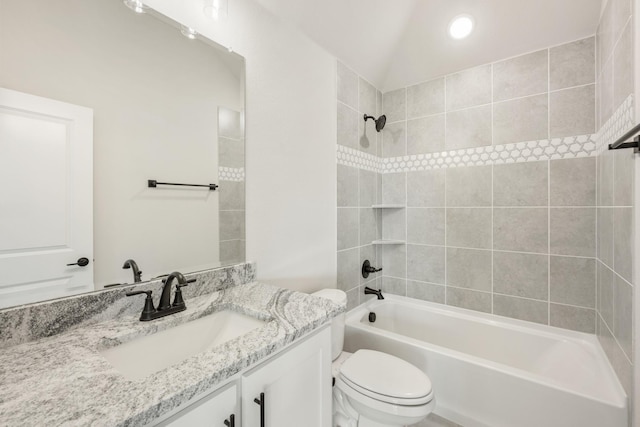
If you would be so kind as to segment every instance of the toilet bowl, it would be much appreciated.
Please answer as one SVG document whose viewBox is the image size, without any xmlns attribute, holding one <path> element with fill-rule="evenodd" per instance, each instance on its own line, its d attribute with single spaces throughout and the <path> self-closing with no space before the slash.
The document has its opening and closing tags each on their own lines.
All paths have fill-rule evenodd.
<svg viewBox="0 0 640 427">
<path fill-rule="evenodd" d="M 431 382 L 427 375 L 411 364 L 397 357 L 377 351 L 362 349 L 352 354 L 343 352 L 345 315 L 341 314 L 332 320 L 332 354 L 335 383 L 333 391 L 333 427 L 399 427 L 417 423 L 424 419 L 433 409 L 435 402 Z M 329 299 L 339 304 L 346 304 L 346 294 L 342 291 L 334 289 L 325 289 L 312 294 Z"/>
</svg>

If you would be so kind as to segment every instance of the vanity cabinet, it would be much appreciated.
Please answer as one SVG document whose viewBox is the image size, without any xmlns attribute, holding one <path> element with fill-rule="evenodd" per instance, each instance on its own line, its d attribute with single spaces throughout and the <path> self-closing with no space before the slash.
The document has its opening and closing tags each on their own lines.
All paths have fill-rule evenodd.
<svg viewBox="0 0 640 427">
<path fill-rule="evenodd" d="M 234 414 L 234 427 L 330 427 L 332 414 L 331 408 L 332 390 L 331 361 L 331 327 L 325 326 L 305 339 L 291 345 L 248 371 L 241 373 L 224 386 L 189 402 L 162 422 L 152 424 L 164 427 L 232 427 L 229 415 Z"/>
</svg>

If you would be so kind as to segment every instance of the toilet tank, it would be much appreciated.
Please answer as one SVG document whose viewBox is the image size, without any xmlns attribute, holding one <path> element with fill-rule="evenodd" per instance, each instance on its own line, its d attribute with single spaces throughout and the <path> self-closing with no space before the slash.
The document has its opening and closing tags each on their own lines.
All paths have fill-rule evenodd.
<svg viewBox="0 0 640 427">
<path fill-rule="evenodd" d="M 343 349 L 344 337 L 345 313 L 341 313 L 341 314 L 333 318 L 331 322 L 332 348 L 332 360 L 335 360 L 339 356 Z M 312 295 L 328 299 L 339 305 L 346 305 L 347 297 L 345 292 L 337 289 L 323 289 L 312 294 Z"/>
</svg>

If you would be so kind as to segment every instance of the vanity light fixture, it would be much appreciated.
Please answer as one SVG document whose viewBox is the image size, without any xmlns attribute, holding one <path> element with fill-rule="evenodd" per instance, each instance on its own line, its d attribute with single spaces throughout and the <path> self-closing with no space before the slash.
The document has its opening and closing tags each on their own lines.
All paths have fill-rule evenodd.
<svg viewBox="0 0 640 427">
<path fill-rule="evenodd" d="M 182 25 L 184 26 L 181 26 L 181 33 L 186 37 L 193 40 L 194 39 L 195 39 L 198 34 L 193 28 L 186 26 Z"/>
<path fill-rule="evenodd" d="M 129 8 L 135 12 L 141 14 L 146 13 L 148 6 L 147 6 L 140 0 L 124 0 L 124 4 Z"/>
<path fill-rule="evenodd" d="M 454 17 L 450 23 L 448 28 L 448 32 L 451 38 L 455 40 L 460 40 L 465 38 L 469 36 L 473 30 L 475 25 L 474 19 L 471 15 L 465 14 Z"/>
<path fill-rule="evenodd" d="M 205 16 L 209 18 L 217 21 L 226 19 L 228 12 L 228 0 L 205 0 L 204 5 L 203 12 Z"/>
</svg>

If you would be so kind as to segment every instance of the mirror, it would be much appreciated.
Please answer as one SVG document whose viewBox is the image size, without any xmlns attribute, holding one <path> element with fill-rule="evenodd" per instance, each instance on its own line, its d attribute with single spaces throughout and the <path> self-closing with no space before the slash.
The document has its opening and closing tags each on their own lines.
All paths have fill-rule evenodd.
<svg viewBox="0 0 640 427">
<path fill-rule="evenodd" d="M 177 270 L 186 273 L 244 261 L 244 59 L 151 10 L 137 14 L 120 0 L 0 0 L 0 89 L 0 146 L 0 178 L 2 185 L 0 192 L 0 240 L 0 271 L 10 272 L 0 277 L 0 308 L 99 289 L 110 284 L 133 283 L 133 272 L 122 268 L 126 260 L 135 259 L 145 281 Z M 205 187 L 162 185 L 148 187 L 149 179 L 160 183 L 197 184 Z M 46 275 L 39 270 L 47 263 L 63 269 Z M 44 261 L 40 256 L 46 252 L 57 253 L 56 261 Z M 73 140 L 87 125 L 89 140 Z M 91 261 L 87 267 L 78 262 L 83 256 Z M 48 113 L 47 107 L 70 115 Z M 75 158 L 89 149 L 88 158 Z M 83 277 L 75 282 L 68 278 L 76 275 Z M 34 276 L 25 277 L 25 271 L 34 271 Z M 208 184 L 219 186 L 213 192 Z"/>
</svg>

